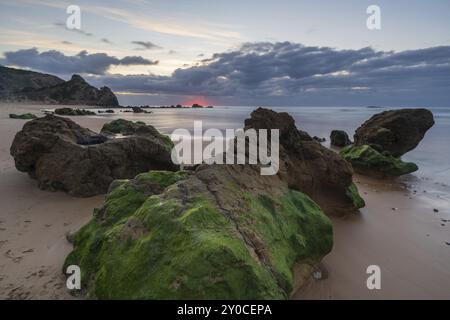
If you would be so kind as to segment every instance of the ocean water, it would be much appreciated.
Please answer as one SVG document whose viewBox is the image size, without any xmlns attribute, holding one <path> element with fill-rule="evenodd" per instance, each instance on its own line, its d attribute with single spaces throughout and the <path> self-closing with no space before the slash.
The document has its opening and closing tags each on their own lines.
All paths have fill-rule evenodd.
<svg viewBox="0 0 450 320">
<path fill-rule="evenodd" d="M 136 121 L 142 121 L 152 125 L 165 134 L 169 134 L 178 128 L 183 128 L 193 132 L 194 121 L 202 121 L 203 129 L 216 128 L 221 130 L 242 128 L 245 120 L 256 107 L 222 106 L 211 109 L 151 109 L 153 113 L 147 114 L 120 113 L 112 114 L 102 114 L 98 117 L 108 117 L 112 119 L 121 118 Z M 428 132 L 417 148 L 403 156 L 403 160 L 415 162 L 419 167 L 419 171 L 412 175 L 418 178 L 423 179 L 430 179 L 436 184 L 450 184 L 450 107 L 448 108 L 430 108 L 434 115 L 435 124 Z M 351 138 L 358 127 L 373 115 L 392 108 L 342 107 L 270 107 L 276 112 L 287 112 L 292 115 L 298 128 L 307 132 L 312 136 L 324 137 L 328 140 L 323 144 L 329 148 L 329 134 L 334 129 L 345 130 Z"/>
</svg>

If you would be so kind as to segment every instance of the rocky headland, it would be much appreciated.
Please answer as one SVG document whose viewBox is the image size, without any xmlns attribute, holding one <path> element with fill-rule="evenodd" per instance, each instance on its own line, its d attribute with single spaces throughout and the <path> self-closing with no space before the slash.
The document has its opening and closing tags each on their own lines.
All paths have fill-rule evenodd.
<svg viewBox="0 0 450 320">
<path fill-rule="evenodd" d="M 106 106 L 115 107 L 119 106 L 117 98 L 114 94 L 108 87 L 96 88 L 87 83 L 80 75 L 73 75 L 69 82 L 54 76 L 31 71 L 17 69 L 0 66 L 0 100 L 11 102 L 25 102 L 49 104 L 77 105 L 102 106 Z"/>
</svg>

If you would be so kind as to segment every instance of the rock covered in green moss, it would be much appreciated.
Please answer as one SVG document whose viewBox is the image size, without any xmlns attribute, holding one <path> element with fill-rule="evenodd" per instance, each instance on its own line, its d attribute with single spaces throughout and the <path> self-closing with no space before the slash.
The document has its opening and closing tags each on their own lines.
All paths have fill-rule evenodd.
<svg viewBox="0 0 450 320">
<path fill-rule="evenodd" d="M 116 134 L 131 135 L 135 134 L 138 130 L 139 129 L 145 127 L 146 125 L 145 123 L 141 121 L 137 121 L 135 122 L 123 119 L 117 119 L 105 124 L 104 124 L 101 130 L 102 133 L 111 133 Z"/>
<path fill-rule="evenodd" d="M 9 114 L 9 118 L 14 119 L 21 119 L 25 120 L 36 119 L 37 117 L 37 116 L 31 113 L 27 113 L 23 114 Z"/>
<path fill-rule="evenodd" d="M 116 299 L 287 299 L 300 285 L 295 273 L 310 272 L 312 266 L 331 250 L 333 237 L 331 223 L 318 206 L 305 194 L 289 189 L 277 176 L 259 177 L 259 169 L 252 166 L 203 166 L 199 167 L 195 173 L 153 171 L 139 175 L 136 179 L 119 181 L 107 196 L 104 206 L 96 212 L 94 218 L 73 237 L 74 250 L 66 259 L 65 266 L 75 264 L 81 267 L 82 285 L 89 298 Z"/>
<path fill-rule="evenodd" d="M 101 130 L 101 134 L 121 134 L 125 136 L 136 135 L 150 135 L 162 140 L 166 146 L 169 151 L 173 148 L 173 144 L 169 137 L 163 134 L 159 133 L 157 129 L 152 126 L 140 121 L 135 122 L 123 119 L 117 119 L 105 124 L 104 124 Z"/>
<path fill-rule="evenodd" d="M 361 146 L 351 146 L 341 150 L 340 154 L 343 158 L 351 163 L 355 171 L 365 174 L 384 177 L 391 176 L 399 176 L 417 171 L 418 169 L 416 164 L 408 162 L 403 162 L 401 159 L 394 157 L 387 152 L 380 152 L 368 145 L 363 145 Z"/>
<path fill-rule="evenodd" d="M 360 196 L 356 185 L 353 183 L 348 187 L 347 192 L 347 194 L 353 201 L 354 206 L 359 209 L 365 207 L 365 203 L 364 199 Z"/>
</svg>

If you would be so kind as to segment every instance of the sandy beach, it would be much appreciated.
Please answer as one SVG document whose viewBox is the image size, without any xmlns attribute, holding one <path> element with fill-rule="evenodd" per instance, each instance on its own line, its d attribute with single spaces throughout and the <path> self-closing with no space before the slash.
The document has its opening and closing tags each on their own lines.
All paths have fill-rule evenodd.
<svg viewBox="0 0 450 320">
<path fill-rule="evenodd" d="M 100 196 L 89 198 L 75 198 L 60 192 L 49 192 L 38 189 L 35 181 L 29 178 L 27 174 L 19 172 L 15 169 L 13 158 L 9 155 L 9 149 L 15 134 L 22 128 L 25 120 L 13 120 L 8 118 L 9 113 L 31 112 L 39 114 L 40 106 L 0 105 L 0 112 L 0 227 L 0 299 L 68 299 L 73 298 L 66 289 L 62 267 L 65 257 L 71 250 L 71 246 L 66 239 L 66 234 L 78 229 L 89 220 L 95 207 L 101 206 L 104 197 Z M 77 122 L 92 129 L 99 129 L 102 124 L 87 118 L 79 117 Z"/>
<path fill-rule="evenodd" d="M 436 184 L 410 176 L 398 181 L 376 180 L 355 175 L 354 180 L 367 204 L 360 214 L 341 218 L 332 217 L 335 241 L 333 250 L 322 262 L 328 274 L 324 280 L 310 280 L 308 284 L 294 295 L 294 299 L 450 299 L 450 236 L 449 185 Z M 7 114 L 29 112 L 40 114 L 40 106 L 7 105 L 0 105 L 0 299 L 66 299 L 73 298 L 65 288 L 65 279 L 62 273 L 62 264 L 71 247 L 66 238 L 66 233 L 76 230 L 90 219 L 94 208 L 101 206 L 104 197 L 75 198 L 60 192 L 50 192 L 39 190 L 32 179 L 16 170 L 9 149 L 15 134 L 26 121 L 9 119 Z M 366 268 L 370 265 L 379 265 L 382 273 L 381 290 L 369 291 L 366 286 Z M 72 117 L 78 124 L 98 132 L 102 125 L 111 119 L 104 117 Z"/>
</svg>

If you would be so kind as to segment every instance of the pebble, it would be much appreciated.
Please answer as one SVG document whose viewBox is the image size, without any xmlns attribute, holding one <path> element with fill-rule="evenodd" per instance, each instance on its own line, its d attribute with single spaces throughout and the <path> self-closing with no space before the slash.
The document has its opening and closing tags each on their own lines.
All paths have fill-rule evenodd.
<svg viewBox="0 0 450 320">
<path fill-rule="evenodd" d="M 397 211 L 399 209 L 397 208 L 392 208 L 393 211 Z"/>
<path fill-rule="evenodd" d="M 438 213 L 440 211 L 437 209 L 433 209 L 434 212 Z"/>
</svg>

